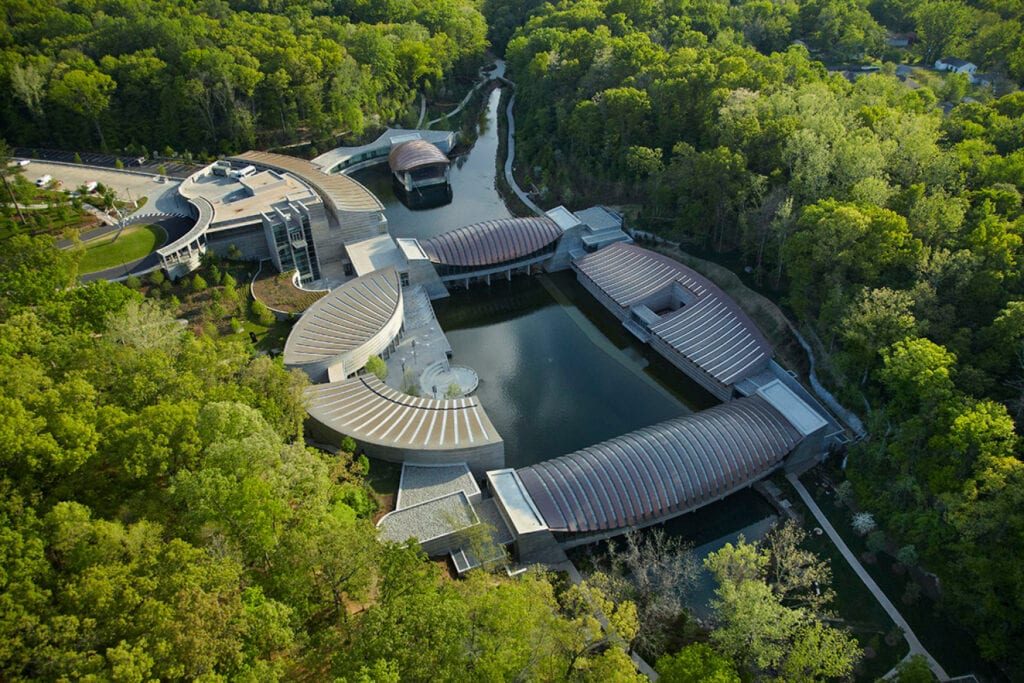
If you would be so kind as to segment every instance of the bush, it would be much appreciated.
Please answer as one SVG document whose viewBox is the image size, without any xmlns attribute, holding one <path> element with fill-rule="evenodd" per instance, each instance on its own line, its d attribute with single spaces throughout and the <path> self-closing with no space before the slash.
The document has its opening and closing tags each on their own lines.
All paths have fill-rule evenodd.
<svg viewBox="0 0 1024 683">
<path fill-rule="evenodd" d="M 869 534 L 866 541 L 866 545 L 871 552 L 877 553 L 883 550 L 886 542 L 884 533 L 880 531 L 874 531 Z"/>
<path fill-rule="evenodd" d="M 216 325 L 212 322 L 205 322 L 202 327 L 202 331 L 203 335 L 209 338 L 214 339 L 219 338 L 219 331 Z"/>
<path fill-rule="evenodd" d="M 387 377 L 388 371 L 386 364 L 379 356 L 373 355 L 367 361 L 365 367 L 366 371 L 373 374 L 383 381 Z"/>
<path fill-rule="evenodd" d="M 150 284 L 158 287 L 162 285 L 166 280 L 164 273 L 160 270 L 155 270 L 149 274 L 149 280 Z"/>
<path fill-rule="evenodd" d="M 82 159 L 79 153 L 77 152 L 76 152 L 73 159 L 74 163 L 79 164 L 83 164 Z"/>
<path fill-rule="evenodd" d="M 857 534 L 863 536 L 873 531 L 878 527 L 871 513 L 865 512 L 859 512 L 854 515 L 852 519 L 852 525 L 854 530 Z"/>
<path fill-rule="evenodd" d="M 234 333 L 240 333 L 243 329 L 243 324 L 235 317 L 230 318 L 230 324 L 231 328 Z"/>
<path fill-rule="evenodd" d="M 915 566 L 919 560 L 915 545 L 905 545 L 898 550 L 897 557 L 898 561 L 905 566 Z"/>
<path fill-rule="evenodd" d="M 354 454 L 356 450 L 357 445 L 354 439 L 349 436 L 345 436 L 342 440 L 340 446 L 341 450 L 345 452 L 350 454 Z"/>
<path fill-rule="evenodd" d="M 125 168 L 124 165 L 123 161 L 121 159 L 117 159 L 115 163 L 115 167 L 119 170 L 123 170 Z"/>
<path fill-rule="evenodd" d="M 258 323 L 265 327 L 270 327 L 277 321 L 273 313 L 263 302 L 254 299 L 250 307 L 252 313 L 256 318 Z"/>
<path fill-rule="evenodd" d="M 139 278 L 133 275 L 132 275 L 124 280 L 124 285 L 130 289 L 137 290 L 141 287 L 141 282 Z"/>
<path fill-rule="evenodd" d="M 853 499 L 853 484 L 848 479 L 838 485 L 835 490 L 835 499 L 838 504 L 845 504 L 849 502 Z"/>
<path fill-rule="evenodd" d="M 197 273 L 194 277 L 192 283 L 192 291 L 198 293 L 204 291 L 208 286 L 207 282 L 201 275 Z"/>
</svg>

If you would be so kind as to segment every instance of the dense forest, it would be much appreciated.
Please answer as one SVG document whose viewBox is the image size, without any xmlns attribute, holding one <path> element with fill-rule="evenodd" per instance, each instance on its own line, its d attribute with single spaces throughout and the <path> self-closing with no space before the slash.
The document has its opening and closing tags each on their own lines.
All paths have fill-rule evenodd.
<svg viewBox="0 0 1024 683">
<path fill-rule="evenodd" d="M 392 121 L 404 112 L 419 89 L 431 92 L 446 79 L 468 68 L 473 73 L 486 46 L 486 22 L 471 0 L 371 2 L 356 0 L 172 0 L 73 0 L 48 2 L 1 0 L 0 11 L 0 84 L 11 95 L 0 102 L 0 136 L 22 146 L 208 154 L 242 151 L 255 145 L 305 138 L 332 141 L 337 134 L 360 134 L 366 125 Z"/>
<path fill-rule="evenodd" d="M 833 391 L 865 418 L 871 434 L 850 449 L 847 470 L 863 507 L 876 515 L 890 538 L 940 577 L 947 613 L 973 628 L 983 653 L 1020 674 L 1024 669 L 1024 574 L 1018 559 L 1024 555 L 1024 474 L 1019 433 L 1024 421 L 1024 217 L 1024 97 L 1007 79 L 1021 78 L 1023 5 L 1015 2 L 866 2 L 831 0 L 764 2 L 584 0 L 550 5 L 493 3 L 492 41 L 506 40 L 511 77 L 517 82 L 517 123 L 522 181 L 572 205 L 613 201 L 636 206 L 636 226 L 733 259 L 750 270 L 752 282 L 776 293 L 817 343 Z M 885 28 L 916 29 L 920 42 L 899 54 L 908 61 L 946 56 L 973 57 L 980 67 L 1003 75 L 996 88 L 970 88 L 966 78 L 919 69 L 904 82 L 894 75 L 894 65 L 852 79 L 827 71 L 821 61 L 880 56 Z"/>
<path fill-rule="evenodd" d="M 587 0 L 544 5 L 534 0 L 170 0 L 0 0 L 0 79 L 10 96 L 0 103 L 0 137 L 20 146 L 216 154 L 268 143 L 331 139 L 402 118 L 419 91 L 438 97 L 449 82 L 475 72 L 488 45 L 506 55 L 516 91 L 521 184 L 538 186 L 548 202 L 629 204 L 638 226 L 749 267 L 751 282 L 783 302 L 817 346 L 826 383 L 869 425 L 869 436 L 849 448 L 847 471 L 861 507 L 874 514 L 903 557 L 940 576 L 946 613 L 973 629 L 983 653 L 1014 676 L 1024 675 L 1024 516 L 1024 474 L 1019 433 L 1024 421 L 1024 134 L 1024 98 L 1013 86 L 1024 78 L 1024 8 L 1013 0 Z M 371 522 L 377 505 L 364 458 L 304 446 L 301 377 L 244 344 L 184 330 L 167 307 L 119 284 L 74 287 L 75 253 L 55 251 L 48 237 L 7 238 L 0 260 L 0 678 L 7 680 L 633 680 L 630 647 L 659 655 L 664 681 L 813 680 L 848 675 L 859 656 L 857 644 L 828 623 L 828 570 L 801 550 L 794 531 L 781 530 L 765 544 L 728 546 L 706 562 L 718 583 L 715 631 L 703 634 L 678 603 L 666 611 L 667 586 L 637 585 L 635 567 L 572 586 L 537 572 L 513 579 L 481 572 L 456 583 L 414 549 L 379 543 Z M 892 61 L 929 64 L 939 56 L 967 57 L 992 76 L 992 88 L 922 69 L 898 79 Z M 888 65 L 852 80 L 824 68 L 879 64 Z M 905 49 L 886 46 L 887 32 L 914 31 L 917 41 Z"/>
</svg>

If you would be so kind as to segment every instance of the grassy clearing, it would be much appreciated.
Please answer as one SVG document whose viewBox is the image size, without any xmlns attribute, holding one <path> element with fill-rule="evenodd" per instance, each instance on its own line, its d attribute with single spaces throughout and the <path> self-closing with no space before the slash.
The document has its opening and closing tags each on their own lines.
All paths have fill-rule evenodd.
<svg viewBox="0 0 1024 683">
<path fill-rule="evenodd" d="M 162 228 L 152 224 L 127 227 L 116 239 L 109 236 L 102 237 L 85 244 L 85 250 L 79 265 L 79 271 L 84 274 L 91 273 L 134 261 L 144 257 L 166 241 L 166 234 Z"/>
</svg>

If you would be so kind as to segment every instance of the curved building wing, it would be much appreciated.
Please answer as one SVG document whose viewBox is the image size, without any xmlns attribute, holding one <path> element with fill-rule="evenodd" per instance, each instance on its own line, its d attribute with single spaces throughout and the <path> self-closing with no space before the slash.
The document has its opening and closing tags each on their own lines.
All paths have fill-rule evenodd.
<svg viewBox="0 0 1024 683">
<path fill-rule="evenodd" d="M 433 263 L 447 266 L 479 268 L 517 261 L 550 247 L 562 236 L 562 230 L 552 219 L 545 217 L 525 217 L 493 220 L 462 227 L 420 242 L 421 247 Z"/>
<path fill-rule="evenodd" d="M 406 451 L 445 451 L 502 444 L 502 440 L 477 398 L 433 399 L 414 397 L 391 388 L 373 375 L 367 374 L 342 381 L 312 386 L 307 391 L 309 414 L 313 419 L 337 433 L 350 436 L 365 445 L 369 444 Z"/>
<path fill-rule="evenodd" d="M 391 170 L 395 172 L 405 172 L 426 166 L 449 165 L 451 160 L 433 144 L 421 139 L 416 139 L 397 144 L 391 149 L 388 159 Z"/>
<path fill-rule="evenodd" d="M 291 156 L 259 151 L 249 151 L 231 158 L 259 166 L 292 173 L 310 185 L 335 211 L 352 212 L 382 212 L 384 207 L 376 196 L 356 180 L 344 175 L 328 175 L 308 161 Z"/>
<path fill-rule="evenodd" d="M 581 283 L 628 326 L 642 327 L 652 347 L 720 399 L 729 400 L 732 385 L 764 369 L 774 351 L 755 324 L 735 302 L 708 279 L 669 257 L 630 244 L 618 243 L 582 257 L 573 263 Z"/>
<path fill-rule="evenodd" d="M 322 378 L 331 367 L 341 365 L 341 376 L 352 374 L 362 368 L 371 355 L 379 354 L 390 345 L 401 330 L 403 317 L 403 302 L 400 276 L 394 266 L 349 281 L 336 288 L 309 308 L 293 327 L 284 348 L 284 363 L 290 367 L 302 367 L 314 379 Z"/>
<path fill-rule="evenodd" d="M 751 483 L 776 467 L 801 440 L 802 436 L 777 410 L 759 396 L 739 399 L 689 416 L 674 419 L 618 437 L 562 457 L 517 470 L 518 475 L 551 531 L 566 533 L 594 533 L 653 523 L 692 510 Z"/>
</svg>

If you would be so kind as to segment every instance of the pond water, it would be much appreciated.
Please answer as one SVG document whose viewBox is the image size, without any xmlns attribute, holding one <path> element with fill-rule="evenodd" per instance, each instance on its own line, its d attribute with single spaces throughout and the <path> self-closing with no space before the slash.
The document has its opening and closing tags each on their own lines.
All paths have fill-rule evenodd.
<svg viewBox="0 0 1024 683">
<path fill-rule="evenodd" d="M 507 467 L 519 467 L 554 458 L 636 429 L 712 406 L 718 401 L 625 330 L 620 323 L 577 283 L 571 271 L 549 275 L 517 278 L 458 292 L 434 303 L 436 315 L 453 349 L 453 362 L 475 368 L 481 381 L 476 393 L 505 442 Z M 453 200 L 449 205 L 423 210 L 410 210 L 394 196 L 386 164 L 352 174 L 382 200 L 392 236 L 426 238 L 472 223 L 510 216 L 495 188 L 499 90 L 493 90 L 477 121 L 477 140 L 469 152 L 457 158 L 451 172 Z M 699 545 L 730 535 L 772 513 L 770 507 L 755 493 L 745 492 L 669 523 L 666 530 Z"/>
<path fill-rule="evenodd" d="M 411 210 L 395 197 L 387 164 L 379 164 L 356 172 L 351 175 L 376 195 L 384 205 L 391 235 L 395 237 L 428 238 L 469 224 L 512 216 L 495 188 L 496 160 L 498 145 L 497 125 L 498 109 L 501 91 L 495 88 L 488 96 L 487 106 L 482 108 L 476 124 L 477 139 L 471 150 L 454 158 L 450 174 L 453 199 L 450 204 L 426 210 Z"/>
</svg>

